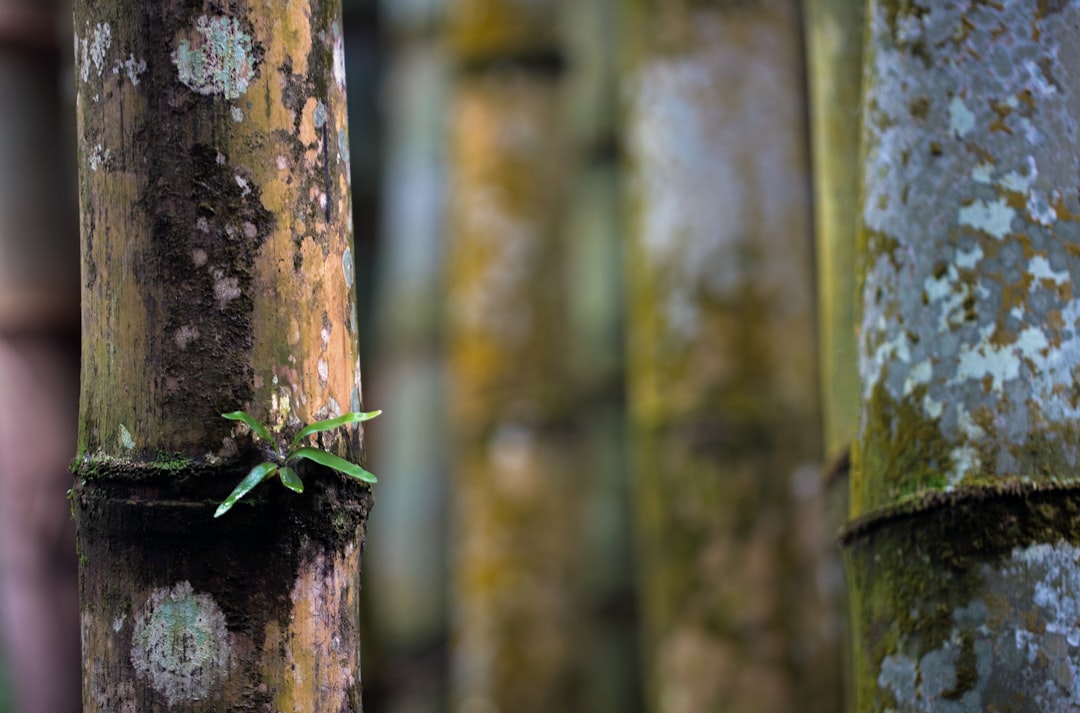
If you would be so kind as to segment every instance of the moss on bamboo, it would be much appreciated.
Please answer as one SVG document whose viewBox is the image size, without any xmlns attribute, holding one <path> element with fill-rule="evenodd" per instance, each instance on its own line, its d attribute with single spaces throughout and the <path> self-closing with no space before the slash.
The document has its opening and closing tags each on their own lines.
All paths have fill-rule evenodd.
<svg viewBox="0 0 1080 713">
<path fill-rule="evenodd" d="M 1074 667 L 1074 647 L 1055 645 L 1052 632 L 1071 637 L 1067 624 L 1058 620 L 1059 607 L 1046 598 L 1051 590 L 1030 590 L 1040 577 L 1051 577 L 1046 586 L 1056 588 L 1077 575 L 1040 569 L 1080 543 L 1080 495 L 1075 488 L 1031 485 L 993 490 L 986 488 L 966 489 L 948 496 L 929 496 L 902 513 L 861 522 L 846 533 L 849 581 L 857 645 L 858 710 L 878 712 L 911 705 L 916 710 L 937 710 L 935 698 L 951 701 L 956 711 L 1005 710 L 1021 700 L 1049 709 L 1071 697 L 1067 689 L 1044 688 L 1038 681 L 1056 666 Z M 1074 595 L 1060 590 L 1058 596 L 1068 598 Z"/>
</svg>

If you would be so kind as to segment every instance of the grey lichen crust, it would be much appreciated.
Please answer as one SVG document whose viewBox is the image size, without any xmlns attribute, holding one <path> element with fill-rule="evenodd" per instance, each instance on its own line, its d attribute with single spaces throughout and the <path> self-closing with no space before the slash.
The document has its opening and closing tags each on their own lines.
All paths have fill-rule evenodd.
<svg viewBox="0 0 1080 713">
<path fill-rule="evenodd" d="M 189 582 L 183 581 L 170 588 L 155 589 L 136 618 L 132 635 L 131 662 L 135 669 L 172 706 L 179 703 L 206 699 L 216 685 L 222 682 L 229 674 L 232 655 L 232 644 L 224 614 L 212 597 L 207 594 L 196 594 Z"/>
<path fill-rule="evenodd" d="M 252 53 L 252 36 L 243 31 L 237 19 L 223 16 L 210 17 L 203 15 L 197 19 L 191 39 L 182 39 L 171 56 L 181 82 L 195 92 L 206 95 L 222 94 L 228 99 L 235 99 L 245 93 L 254 73 L 255 63 Z"/>
<path fill-rule="evenodd" d="M 1080 593 L 1080 548 L 1063 541 L 1016 547 L 1000 566 L 982 565 L 984 589 L 966 605 L 952 611 L 949 635 L 935 649 L 909 656 L 901 639 L 899 651 L 882 659 L 877 680 L 883 699 L 893 701 L 883 709 L 892 713 L 973 713 L 986 710 L 1007 710 L 996 706 L 1022 700 L 1031 707 L 1023 710 L 1064 711 L 1080 708 Z M 933 615 L 934 602 L 925 602 L 928 612 L 912 611 L 913 616 Z"/>
<path fill-rule="evenodd" d="M 926 2 L 903 8 L 882 0 L 871 3 L 865 129 L 866 151 L 863 222 L 867 242 L 860 353 L 864 401 L 887 399 L 890 413 L 900 403 L 936 430 L 938 462 L 925 464 L 942 475 L 934 486 L 946 489 L 987 478 L 1070 478 L 1079 457 L 1076 435 L 1080 432 L 1080 391 L 1074 387 L 1080 362 L 1080 302 L 1073 298 L 1072 283 L 1080 277 L 1080 207 L 1075 184 L 1080 167 L 1076 118 L 1080 113 L 1080 75 L 1070 69 L 1080 63 L 1080 46 L 1074 29 L 1080 21 L 1080 5 L 1011 0 L 990 4 Z M 881 422 L 882 410 L 873 404 L 863 412 L 859 440 L 874 439 L 873 430 L 904 428 L 904 424 Z"/>
</svg>

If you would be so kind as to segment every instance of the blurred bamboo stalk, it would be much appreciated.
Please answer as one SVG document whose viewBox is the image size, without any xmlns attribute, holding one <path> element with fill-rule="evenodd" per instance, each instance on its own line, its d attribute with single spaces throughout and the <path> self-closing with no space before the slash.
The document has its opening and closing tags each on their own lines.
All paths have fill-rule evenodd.
<svg viewBox="0 0 1080 713">
<path fill-rule="evenodd" d="M 618 45 L 620 28 L 619 0 L 588 0 L 562 4 L 562 33 L 569 62 L 564 103 L 567 132 L 577 158 L 571 185 L 566 242 L 569 362 L 579 399 L 575 422 L 582 444 L 581 454 L 583 511 L 582 549 L 587 564 L 582 583 L 588 617 L 582 669 L 583 688 L 582 711 L 630 713 L 641 710 L 643 694 L 635 600 L 633 537 L 626 441 L 625 396 L 625 301 L 622 288 L 623 270 L 618 119 Z"/>
<path fill-rule="evenodd" d="M 446 37 L 458 70 L 450 115 L 450 176 L 447 339 L 450 395 L 449 406 L 456 447 L 452 523 L 452 710 L 513 712 L 577 711 L 582 648 L 581 546 L 582 491 L 578 441 L 571 420 L 579 398 L 568 378 L 564 269 L 566 192 L 574 167 L 562 117 L 565 58 L 557 36 L 558 3 L 497 0 L 460 0 L 449 5 Z"/>
<path fill-rule="evenodd" d="M 858 223 L 860 106 L 862 74 L 863 0 L 805 0 L 805 15 L 813 164 L 821 394 L 823 421 L 824 470 L 829 529 L 838 533 L 847 522 L 850 452 L 858 427 L 860 389 L 855 331 L 856 229 Z M 844 709 L 848 711 L 853 703 L 847 618 L 848 604 L 844 587 L 838 581 L 832 595 L 839 645 L 845 661 L 843 691 Z M 834 550 L 833 569 L 839 572 L 839 546 Z"/>
<path fill-rule="evenodd" d="M 73 110 L 61 90 L 68 56 L 58 38 L 70 33 L 70 16 L 54 3 L 0 0 L 0 163 L 0 494 L 0 632 L 13 690 L 14 709 L 20 713 L 72 713 L 81 710 L 78 611 L 74 528 L 64 495 L 72 480 L 67 468 L 76 440 L 79 302 L 78 233 L 75 216 L 73 129 L 64 116 Z"/>
<path fill-rule="evenodd" d="M 373 512 L 364 575 L 375 645 L 365 647 L 366 692 L 386 694 L 379 710 L 436 712 L 446 709 L 445 646 L 448 626 L 446 549 L 448 456 L 442 412 L 443 366 L 440 350 L 446 158 L 447 94 L 451 78 L 447 55 L 441 44 L 443 0 L 387 0 L 381 4 L 381 25 L 389 47 L 382 91 L 385 125 L 380 256 L 377 274 L 377 351 L 374 361 L 374 402 L 388 405 L 380 427 L 372 429 L 374 470 L 394 474 L 380 481 L 377 507 Z"/>
<path fill-rule="evenodd" d="M 838 711 L 840 660 L 828 591 L 835 581 L 821 479 L 809 179 L 798 2 L 782 0 L 730 3 L 628 1 L 625 84 L 628 177 L 630 407 L 636 470 L 638 532 L 649 710 L 668 713 Z"/>
</svg>

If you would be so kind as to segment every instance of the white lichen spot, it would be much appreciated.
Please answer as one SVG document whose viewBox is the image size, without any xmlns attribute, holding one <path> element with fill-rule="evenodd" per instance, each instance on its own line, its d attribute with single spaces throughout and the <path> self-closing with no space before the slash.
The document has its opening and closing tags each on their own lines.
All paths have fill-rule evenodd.
<svg viewBox="0 0 1080 713">
<path fill-rule="evenodd" d="M 970 204 L 959 208 L 958 219 L 959 224 L 969 226 L 1000 239 L 1010 232 L 1011 223 L 1015 215 L 1015 211 L 1002 199 L 998 198 L 992 201 L 977 199 Z"/>
<path fill-rule="evenodd" d="M 989 163 L 981 163 L 972 168 L 971 177 L 974 182 L 984 184 L 990 184 L 992 180 L 992 172 L 994 168 L 993 164 Z"/>
<path fill-rule="evenodd" d="M 957 414 L 957 430 L 970 441 L 978 441 L 985 438 L 986 434 L 983 428 L 972 418 L 971 413 L 962 407 L 960 407 Z"/>
<path fill-rule="evenodd" d="M 1034 222 L 1047 227 L 1051 226 L 1058 220 L 1058 213 L 1040 191 L 1032 190 L 1028 197 L 1026 208 L 1029 216 Z"/>
<path fill-rule="evenodd" d="M 252 240 L 258 236 L 258 229 L 254 224 L 248 221 L 242 223 L 241 227 L 243 234 L 247 239 Z"/>
<path fill-rule="evenodd" d="M 998 185 L 1007 190 L 1020 193 L 1028 192 L 1031 182 L 1030 177 L 1022 175 L 1015 171 L 1010 171 L 999 180 Z"/>
<path fill-rule="evenodd" d="M 130 451 L 134 449 L 135 445 L 131 434 L 124 424 L 120 424 L 118 429 L 117 440 L 120 447 L 125 450 Z"/>
<path fill-rule="evenodd" d="M 235 177 L 235 181 L 238 186 L 242 189 L 242 196 L 246 196 L 251 193 L 251 189 L 248 180 L 241 175 L 237 174 Z"/>
<path fill-rule="evenodd" d="M 136 616 L 132 635 L 131 662 L 139 676 L 150 684 L 172 706 L 206 699 L 216 685 L 228 677 L 232 661 L 232 643 L 223 612 L 210 595 L 195 593 L 189 581 L 183 581 L 170 588 L 156 588 Z"/>
<path fill-rule="evenodd" d="M 351 171 L 348 170 L 348 165 L 350 161 L 350 152 L 348 140 L 348 134 L 344 127 L 339 130 L 337 135 L 338 155 L 339 159 L 347 165 L 346 174 L 347 181 L 351 186 Z M 352 232 L 350 225 L 350 233 Z M 351 220 L 351 212 L 350 217 Z"/>
<path fill-rule="evenodd" d="M 954 262 L 955 266 L 960 269 L 974 269 L 977 265 L 984 255 L 983 251 L 979 245 L 975 245 L 970 251 L 960 250 L 957 251 Z"/>
<path fill-rule="evenodd" d="M 1037 280 L 1047 280 L 1058 285 L 1063 285 L 1069 283 L 1071 278 L 1069 272 L 1065 270 L 1059 271 L 1054 271 L 1046 258 L 1042 255 L 1036 255 L 1029 260 L 1028 267 L 1028 272 Z"/>
<path fill-rule="evenodd" d="M 948 106 L 950 121 L 950 131 L 961 138 L 975 127 L 975 115 L 967 108 L 962 99 L 958 96 L 954 96 Z"/>
<path fill-rule="evenodd" d="M 205 234 L 207 234 L 210 232 L 210 228 L 208 220 L 205 217 L 201 216 L 196 219 L 196 229 Z"/>
<path fill-rule="evenodd" d="M 957 486 L 967 474 L 976 471 L 981 463 L 978 451 L 972 445 L 966 444 L 952 449 L 950 453 L 952 468 L 948 476 L 948 489 L 950 490 Z"/>
<path fill-rule="evenodd" d="M 95 172 L 103 167 L 107 167 L 111 154 L 111 150 L 104 148 L 100 143 L 91 148 L 88 160 L 89 168 Z"/>
<path fill-rule="evenodd" d="M 189 344 L 201 335 L 197 327 L 193 325 L 184 325 L 177 330 L 174 334 L 174 341 L 178 348 L 182 350 L 186 349 Z"/>
<path fill-rule="evenodd" d="M 345 66 L 345 58 L 343 38 L 339 24 L 335 21 L 333 25 L 334 44 L 333 49 L 333 72 L 335 81 L 340 88 L 344 89 L 346 85 Z"/>
<path fill-rule="evenodd" d="M 119 75 L 122 70 L 134 86 L 139 85 L 139 77 L 147 70 L 147 65 L 145 59 L 136 60 L 133 54 L 129 54 L 129 58 L 125 60 L 116 59 L 112 70 L 114 75 Z"/>
<path fill-rule="evenodd" d="M 98 23 L 93 30 L 93 37 L 89 46 L 89 51 L 90 59 L 99 76 L 103 73 L 106 53 L 111 46 L 111 26 L 107 23 Z"/>
<path fill-rule="evenodd" d="M 962 380 L 973 379 L 981 382 L 986 376 L 990 377 L 990 388 L 996 391 L 1001 391 L 1005 381 L 1015 379 L 1020 373 L 1022 351 L 1020 338 L 1008 346 L 997 345 L 990 341 L 990 337 L 997 329 L 992 323 L 982 328 L 982 338 L 972 344 L 963 345 L 960 349 L 959 360 L 953 382 L 958 385 Z M 1028 327 L 1023 334 L 1028 341 L 1032 338 L 1027 334 L 1033 331 L 1039 332 L 1033 327 Z"/>
<path fill-rule="evenodd" d="M 172 60 L 177 69 L 179 81 L 197 93 L 205 95 L 222 94 L 228 99 L 234 99 L 246 93 L 250 80 L 254 77 L 255 62 L 252 52 L 252 37 L 243 31 L 237 19 L 223 16 L 210 17 L 203 15 L 196 20 L 194 31 L 180 41 L 172 55 Z"/>
<path fill-rule="evenodd" d="M 931 360 L 927 358 L 912 367 L 908 374 L 904 384 L 903 393 L 906 396 L 911 394 L 917 386 L 929 383 L 933 372 Z"/>
<path fill-rule="evenodd" d="M 218 151 L 215 158 L 217 165 L 225 165 L 226 161 L 226 157 L 222 152 Z"/>
<path fill-rule="evenodd" d="M 231 118 L 236 122 L 239 123 L 243 122 L 244 116 L 243 112 L 240 107 L 234 106 L 230 109 Z"/>
<path fill-rule="evenodd" d="M 225 277 L 223 273 L 219 270 L 214 270 L 215 281 L 214 286 L 214 295 L 218 303 L 219 309 L 224 310 L 227 303 L 241 296 L 241 290 L 240 290 L 237 277 Z"/>
<path fill-rule="evenodd" d="M 318 101 L 313 112 L 313 123 L 315 128 L 321 128 L 326 125 L 327 117 L 327 113 L 325 105 L 322 101 Z"/>
<path fill-rule="evenodd" d="M 343 253 L 342 258 L 342 268 L 345 281 L 347 287 L 350 288 L 353 286 L 354 276 L 354 267 L 353 260 L 350 248 L 346 248 Z"/>
<path fill-rule="evenodd" d="M 320 381 L 325 382 L 328 380 L 328 364 L 325 359 L 320 358 L 317 363 L 317 371 Z"/>
<path fill-rule="evenodd" d="M 122 614 L 114 618 L 112 626 L 114 633 L 119 633 L 123 627 L 126 620 L 126 615 Z"/>
</svg>

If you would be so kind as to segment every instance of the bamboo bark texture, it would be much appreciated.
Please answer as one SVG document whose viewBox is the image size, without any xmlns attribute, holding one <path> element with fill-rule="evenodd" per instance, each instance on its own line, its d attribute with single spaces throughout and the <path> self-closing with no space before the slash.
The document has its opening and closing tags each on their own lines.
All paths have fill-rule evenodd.
<svg viewBox="0 0 1080 713">
<path fill-rule="evenodd" d="M 864 25 L 863 0 L 805 0 L 804 9 L 814 191 L 819 371 L 827 519 L 830 532 L 839 532 L 848 521 L 851 451 L 858 427 L 860 387 L 855 324 L 856 296 L 856 238 L 859 210 L 861 57 Z M 851 692 L 850 633 L 847 623 L 849 609 L 841 566 L 842 548 L 834 544 L 827 569 L 837 647 L 843 654 L 843 711 L 853 704 Z"/>
<path fill-rule="evenodd" d="M 805 11 L 813 165 L 820 353 L 820 376 L 825 456 L 835 469 L 845 470 L 859 418 L 859 390 L 855 330 L 855 253 L 858 204 L 860 105 L 862 66 L 863 1 L 859 0 L 806 0 Z"/>
<path fill-rule="evenodd" d="M 339 3 L 330 1 L 191 3 L 77 2 L 74 13 L 83 283 L 83 370 L 75 508 L 79 537 L 85 711 L 178 710 L 360 711 L 357 574 L 370 491 L 321 468 L 301 473 L 307 486 L 303 496 L 266 483 L 220 520 L 211 519 L 215 506 L 254 464 L 266 458 L 246 428 L 219 416 L 241 408 L 290 436 L 303 424 L 361 408 L 350 209 L 344 65 Z M 354 461 L 363 457 L 361 430 L 350 427 L 321 436 L 321 447 Z"/>
<path fill-rule="evenodd" d="M 811 257 L 812 239 L 798 2 L 630 2 L 625 83 L 628 176 L 630 405 L 636 472 L 638 534 L 649 710 L 673 713 L 724 711 L 837 710 L 839 659 L 833 637 L 820 626 L 830 615 L 826 593 L 815 584 L 830 543 L 822 504 Z"/>
<path fill-rule="evenodd" d="M 452 515 L 452 560 L 451 706 L 454 711 L 575 711 L 576 653 L 580 650 L 579 539 L 579 500 L 573 472 L 575 444 L 567 424 L 573 406 L 561 333 L 566 317 L 561 278 L 563 251 L 560 219 L 565 207 L 564 184 L 570 174 L 567 143 L 561 127 L 562 63 L 554 33 L 558 7 L 556 2 L 519 3 L 506 0 L 462 0 L 448 5 L 446 37 L 459 73 L 451 97 L 449 169 L 450 177 L 446 339 L 449 365 L 449 410 L 456 446 Z"/>
<path fill-rule="evenodd" d="M 1070 710 L 1080 705 L 1080 634 L 1076 583 L 1080 580 L 1080 534 L 1077 530 L 1078 395 L 1080 305 L 1073 291 L 1080 272 L 1080 203 L 1074 183 L 1080 162 L 1076 136 L 1080 8 L 1070 4 L 1012 0 L 985 6 L 936 2 L 908 4 L 874 0 L 868 8 L 863 134 L 866 139 L 861 233 L 861 301 L 859 351 L 863 403 L 852 477 L 852 525 L 848 533 L 858 711 Z"/>
</svg>

